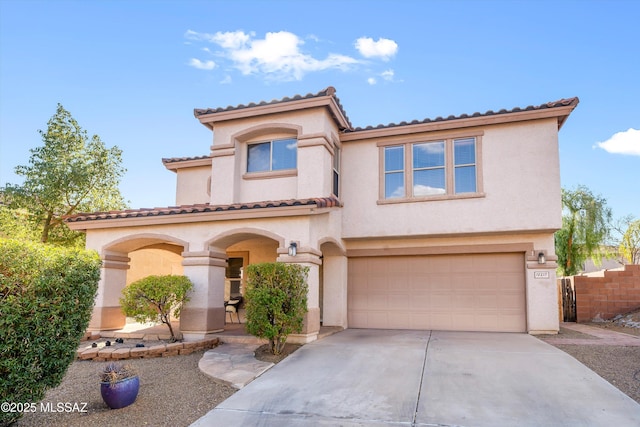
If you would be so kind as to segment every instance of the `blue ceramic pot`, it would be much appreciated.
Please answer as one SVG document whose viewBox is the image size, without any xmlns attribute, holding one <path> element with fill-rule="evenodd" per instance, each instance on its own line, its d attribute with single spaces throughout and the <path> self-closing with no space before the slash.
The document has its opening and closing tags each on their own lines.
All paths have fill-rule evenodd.
<svg viewBox="0 0 640 427">
<path fill-rule="evenodd" d="M 138 375 L 133 377 L 130 377 L 112 384 L 108 382 L 101 382 L 101 391 L 102 397 L 106 404 L 112 409 L 119 409 L 131 405 L 136 400 L 139 389 L 139 379 Z"/>
</svg>

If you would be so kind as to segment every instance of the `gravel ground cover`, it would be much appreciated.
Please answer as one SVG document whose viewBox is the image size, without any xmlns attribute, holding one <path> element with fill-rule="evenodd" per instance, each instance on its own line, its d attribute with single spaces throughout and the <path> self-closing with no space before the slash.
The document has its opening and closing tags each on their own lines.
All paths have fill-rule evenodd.
<svg viewBox="0 0 640 427">
<path fill-rule="evenodd" d="M 595 372 L 637 402 L 640 403 L 640 347 L 604 345 L 581 345 L 555 344 L 551 343 L 556 347 L 567 353 Z M 594 322 L 587 325 L 595 327 L 636 336 L 640 336 L 640 328 L 631 326 L 627 323 L 615 321 L 607 322 Z M 552 338 L 573 338 L 593 340 L 598 340 L 597 337 L 561 327 L 558 335 L 542 335 L 537 337 L 543 340 L 547 337 Z M 640 310 L 633 315 L 640 316 Z"/>
<path fill-rule="evenodd" d="M 566 352 L 591 369 L 603 378 L 640 404 L 640 347 L 603 346 L 573 345 L 554 345 L 558 348 Z"/>
<path fill-rule="evenodd" d="M 99 373 L 106 362 L 75 361 L 70 367 L 61 385 L 48 391 L 42 403 L 50 402 L 54 408 L 59 403 L 71 403 L 86 404 L 86 412 L 55 412 L 41 411 L 38 402 L 37 412 L 25 414 L 14 426 L 71 426 L 76 427 L 97 426 L 188 426 L 237 391 L 229 386 L 218 383 L 199 370 L 198 363 L 204 352 L 200 351 L 188 355 L 146 359 L 138 359 L 126 361 L 137 369 L 140 376 L 140 390 L 137 400 L 133 405 L 117 410 L 111 410 L 102 400 L 99 384 Z"/>
</svg>

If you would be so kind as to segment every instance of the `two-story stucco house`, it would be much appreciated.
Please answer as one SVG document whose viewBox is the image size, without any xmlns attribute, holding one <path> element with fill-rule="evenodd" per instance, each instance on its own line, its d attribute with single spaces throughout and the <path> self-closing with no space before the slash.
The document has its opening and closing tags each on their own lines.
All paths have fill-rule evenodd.
<svg viewBox="0 0 640 427">
<path fill-rule="evenodd" d="M 225 298 L 243 291 L 242 266 L 272 260 L 309 266 L 308 315 L 299 341 L 315 340 L 321 324 L 349 328 L 419 329 L 548 333 L 559 329 L 553 233 L 561 227 L 561 210 L 558 131 L 578 103 L 577 97 L 535 106 L 361 128 L 352 127 L 332 87 L 318 93 L 234 107 L 195 110 L 195 117 L 214 134 L 208 156 L 163 159 L 164 166 L 177 174 L 176 207 L 82 214 L 68 218 L 68 226 L 87 233 L 87 247 L 98 251 L 104 261 L 98 295 L 90 328 L 94 330 L 118 329 L 126 322 L 117 301 L 134 270 L 141 276 L 158 269 L 188 275 L 195 285 L 190 301 L 181 314 L 180 327 L 187 340 L 225 329 Z"/>
</svg>

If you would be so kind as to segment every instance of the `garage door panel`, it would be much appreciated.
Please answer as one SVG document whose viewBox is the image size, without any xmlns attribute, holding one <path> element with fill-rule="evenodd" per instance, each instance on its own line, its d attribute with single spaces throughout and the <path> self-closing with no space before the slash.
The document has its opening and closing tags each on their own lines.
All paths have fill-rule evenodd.
<svg viewBox="0 0 640 427">
<path fill-rule="evenodd" d="M 449 290 L 451 287 L 451 278 L 450 273 L 444 274 L 439 274 L 433 273 L 435 274 L 430 275 L 425 282 L 425 285 L 427 285 L 427 288 L 435 291 L 440 290 Z"/>
<path fill-rule="evenodd" d="M 486 310 L 490 309 L 496 310 L 501 306 L 498 300 L 498 296 L 494 294 L 482 293 L 476 294 L 476 300 L 475 302 L 477 307 Z"/>
<path fill-rule="evenodd" d="M 477 281 L 475 276 L 471 274 L 466 275 L 464 274 L 457 274 L 456 279 L 451 281 L 451 288 L 457 291 L 462 291 L 462 292 L 471 290 L 475 290 L 478 286 Z"/>
<path fill-rule="evenodd" d="M 497 297 L 498 302 L 499 306 L 505 310 L 512 309 L 518 311 L 521 309 L 522 296 L 517 293 L 500 293 Z"/>
<path fill-rule="evenodd" d="M 524 254 L 510 254 L 493 254 L 355 258 L 349 259 L 348 307 L 349 305 L 349 327 L 380 328 L 497 331 L 522 332 L 526 330 L 524 275 Z"/>
<path fill-rule="evenodd" d="M 388 310 L 388 301 L 389 295 L 385 293 L 370 293 L 368 296 L 368 308 L 372 310 Z"/>
<path fill-rule="evenodd" d="M 410 296 L 407 295 L 403 297 L 406 302 L 406 308 L 410 310 L 414 310 L 416 309 L 421 310 L 425 307 L 429 307 L 431 304 L 431 299 L 429 294 L 418 294 Z"/>
<path fill-rule="evenodd" d="M 393 293 L 388 296 L 388 308 L 389 310 L 401 312 L 406 310 L 409 304 L 409 299 L 404 295 Z"/>
<path fill-rule="evenodd" d="M 467 310 L 475 307 L 478 303 L 478 297 L 474 294 L 469 294 L 459 293 L 455 295 L 454 294 L 453 303 L 455 307 L 463 307 Z"/>
</svg>

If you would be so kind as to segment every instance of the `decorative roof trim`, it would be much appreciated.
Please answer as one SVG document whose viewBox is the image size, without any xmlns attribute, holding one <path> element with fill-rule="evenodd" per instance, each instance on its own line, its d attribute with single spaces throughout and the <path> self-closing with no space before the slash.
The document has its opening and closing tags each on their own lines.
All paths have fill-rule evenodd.
<svg viewBox="0 0 640 427">
<path fill-rule="evenodd" d="M 297 95 L 291 98 L 287 97 L 277 100 L 273 100 L 269 102 L 264 101 L 257 103 L 241 104 L 237 106 L 230 106 L 223 108 L 194 109 L 194 116 L 203 124 L 211 128 L 213 123 L 222 121 L 290 111 L 318 107 L 328 107 L 336 123 L 341 130 L 353 128 L 337 96 L 335 96 L 336 89 L 330 86 L 328 88 L 315 94 Z"/>
<path fill-rule="evenodd" d="M 369 126 L 365 128 L 358 128 L 351 130 L 345 130 L 341 137 L 342 142 L 376 137 L 395 136 L 411 133 L 426 132 L 451 129 L 522 121 L 545 118 L 558 118 L 558 129 L 564 123 L 569 115 L 578 104 L 580 99 L 574 97 L 544 104 L 537 106 L 529 106 L 525 108 L 516 108 L 509 110 L 503 109 L 497 112 L 490 110 L 484 113 L 463 114 L 459 116 L 438 117 L 435 119 L 415 120 L 411 122 L 392 123 L 387 125 Z"/>
<path fill-rule="evenodd" d="M 212 156 L 209 155 L 205 156 L 187 157 L 167 158 L 163 158 L 162 161 L 163 165 L 169 170 L 176 171 L 179 169 L 185 168 L 205 166 L 211 166 L 212 162 Z"/>
<path fill-rule="evenodd" d="M 294 209 L 303 208 L 303 210 L 338 207 L 342 207 L 341 202 L 333 196 L 324 198 L 292 199 L 285 200 L 239 203 L 224 205 L 198 204 L 177 206 L 162 208 L 146 208 L 140 209 L 76 214 L 65 218 L 65 222 L 73 229 L 100 228 L 105 228 L 103 221 L 108 221 L 112 227 L 128 226 L 133 224 L 123 224 L 129 220 L 137 220 L 135 225 L 141 220 L 147 222 L 152 219 L 159 219 L 153 223 L 199 222 L 220 219 L 235 219 L 232 217 L 243 217 L 243 212 L 251 217 L 262 216 L 281 216 L 280 210 L 288 210 L 284 216 L 305 214 Z M 86 223 L 93 223 L 96 225 L 90 225 Z M 225 216 L 220 218 L 220 214 Z"/>
</svg>

